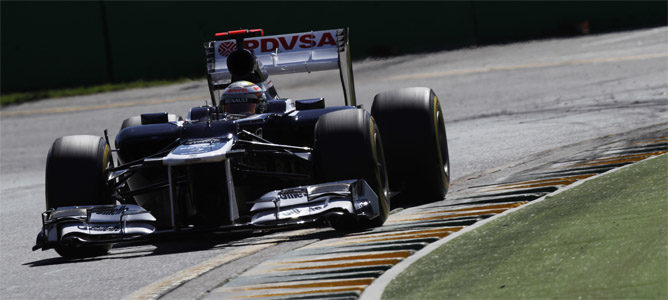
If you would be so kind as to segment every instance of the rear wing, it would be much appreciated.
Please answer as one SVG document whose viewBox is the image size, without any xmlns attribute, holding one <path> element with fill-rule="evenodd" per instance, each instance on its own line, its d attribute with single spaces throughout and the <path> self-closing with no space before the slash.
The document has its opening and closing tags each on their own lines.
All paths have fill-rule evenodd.
<svg viewBox="0 0 668 300">
<path fill-rule="evenodd" d="M 261 68 L 270 75 L 310 72 L 334 69 L 339 68 L 343 89 L 345 105 L 356 106 L 353 74 L 349 46 L 348 29 L 335 29 L 269 36 L 257 36 L 263 34 L 263 30 L 242 30 L 232 31 L 216 34 L 217 39 L 224 39 L 204 43 L 207 65 L 207 74 L 212 100 L 215 104 L 214 91 L 224 88 L 231 83 L 232 76 L 228 70 L 227 58 L 236 48 L 236 41 L 243 41 L 244 48 L 249 50 L 255 55 Z M 241 35 L 258 37 L 237 38 Z"/>
</svg>

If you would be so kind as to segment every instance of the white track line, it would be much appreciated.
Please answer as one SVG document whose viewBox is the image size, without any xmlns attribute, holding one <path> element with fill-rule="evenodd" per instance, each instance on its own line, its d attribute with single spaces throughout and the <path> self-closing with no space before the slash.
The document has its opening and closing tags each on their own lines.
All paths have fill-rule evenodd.
<svg viewBox="0 0 668 300">
<path fill-rule="evenodd" d="M 315 229 L 305 229 L 286 232 L 280 232 L 269 237 L 260 244 L 246 246 L 227 252 L 218 255 L 206 261 L 186 269 L 184 269 L 157 281 L 123 298 L 124 300 L 151 299 L 157 299 L 177 288 L 183 284 L 202 275 L 216 268 L 233 261 L 256 253 L 262 250 L 273 246 L 288 239 L 290 237 L 304 235 L 315 231 Z"/>
<path fill-rule="evenodd" d="M 244 247 L 228 252 L 223 253 L 209 260 L 189 268 L 180 271 L 155 282 L 123 298 L 124 300 L 147 299 L 157 299 L 163 295 L 183 284 L 209 271 L 222 265 L 241 258 L 250 255 L 277 244 L 272 240 L 271 243 L 266 243 Z"/>
</svg>

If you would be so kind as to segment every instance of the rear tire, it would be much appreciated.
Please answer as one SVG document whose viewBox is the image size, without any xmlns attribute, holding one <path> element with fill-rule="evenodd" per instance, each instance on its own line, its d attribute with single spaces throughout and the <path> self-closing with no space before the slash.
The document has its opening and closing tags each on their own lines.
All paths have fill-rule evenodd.
<svg viewBox="0 0 668 300">
<path fill-rule="evenodd" d="M 103 138 L 89 135 L 79 135 L 62 137 L 55 140 L 47 156 L 45 186 L 46 196 L 46 210 L 59 207 L 89 205 L 102 205 L 115 204 L 111 197 L 110 191 L 106 183 L 105 170 L 110 167 L 112 162 L 111 151 Z M 78 258 L 104 255 L 110 250 L 111 244 L 80 247 L 65 245 L 56 246 L 55 250 L 62 256 L 68 258 Z"/>
<path fill-rule="evenodd" d="M 369 113 L 360 109 L 347 109 L 329 113 L 320 117 L 315 127 L 315 142 L 314 153 L 316 178 L 318 182 L 327 182 L 352 179 L 364 179 L 378 196 L 380 204 L 380 215 L 372 220 L 354 220 L 345 217 L 334 221 L 331 225 L 336 229 L 342 231 L 358 230 L 362 228 L 382 226 L 389 214 L 390 207 L 388 182 L 382 143 L 378 129 Z"/>
<path fill-rule="evenodd" d="M 422 87 L 414 87 L 385 92 L 375 96 L 371 111 L 383 135 L 383 143 L 388 164 L 388 173 L 393 191 L 401 191 L 403 200 L 412 204 L 418 204 L 442 200 L 445 196 L 449 187 L 450 175 L 449 158 L 446 133 L 442 110 L 438 99 L 433 90 Z"/>
</svg>

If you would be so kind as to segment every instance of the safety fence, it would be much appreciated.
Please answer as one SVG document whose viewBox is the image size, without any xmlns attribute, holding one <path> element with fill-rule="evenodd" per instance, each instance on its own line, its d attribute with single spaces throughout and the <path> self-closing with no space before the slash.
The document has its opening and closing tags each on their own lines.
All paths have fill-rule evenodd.
<svg viewBox="0 0 668 300">
<path fill-rule="evenodd" d="M 499 2 L 464 1 L 442 2 L 249 2 L 127 2 L 113 1 L 79 2 L 14 2 L 2 1 L 1 6 L 1 89 L 3 93 L 114 82 L 203 76 L 205 72 L 202 44 L 217 32 L 241 28 L 264 28 L 267 35 L 344 27 L 350 27 L 353 58 L 398 55 L 545 37 L 595 33 L 634 28 L 666 25 L 667 1 Z"/>
</svg>

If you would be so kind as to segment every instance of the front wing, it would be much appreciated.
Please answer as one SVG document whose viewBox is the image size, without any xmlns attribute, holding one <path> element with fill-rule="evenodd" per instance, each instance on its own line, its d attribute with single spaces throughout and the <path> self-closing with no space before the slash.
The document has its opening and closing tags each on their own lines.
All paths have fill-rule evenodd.
<svg viewBox="0 0 668 300">
<path fill-rule="evenodd" d="M 255 229 L 278 228 L 288 226 L 322 223 L 341 216 L 352 216 L 357 219 L 373 219 L 380 215 L 380 206 L 378 197 L 364 180 L 347 180 L 278 190 L 267 193 L 255 202 L 251 209 L 251 221 L 247 223 L 238 223 L 217 227 L 206 231 L 221 231 L 244 228 Z M 81 246 L 139 240 L 157 235 L 155 227 L 156 218 L 150 213 L 138 205 L 94 205 L 90 206 L 62 207 L 48 210 L 42 214 L 42 229 L 38 235 L 33 251 L 39 249 L 46 250 L 60 245 Z M 159 234 L 189 230 L 173 228 Z"/>
</svg>

